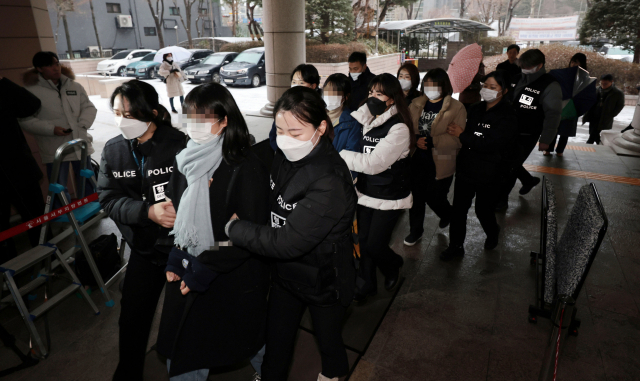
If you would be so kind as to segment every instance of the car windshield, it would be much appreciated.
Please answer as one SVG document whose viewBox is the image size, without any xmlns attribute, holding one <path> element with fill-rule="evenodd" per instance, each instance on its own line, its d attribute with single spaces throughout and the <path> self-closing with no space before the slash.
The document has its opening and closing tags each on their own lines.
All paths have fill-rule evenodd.
<svg viewBox="0 0 640 381">
<path fill-rule="evenodd" d="M 257 64 L 262 56 L 262 52 L 242 52 L 235 58 L 233 62 L 243 62 L 253 64 Z"/>
<path fill-rule="evenodd" d="M 607 54 L 610 55 L 633 55 L 630 51 L 624 50 L 620 48 L 614 47 L 613 48 L 609 48 Z"/>
<path fill-rule="evenodd" d="M 202 62 L 203 64 L 216 65 L 220 64 L 223 60 L 225 56 L 226 55 L 212 55 L 208 57 Z"/>
<path fill-rule="evenodd" d="M 147 55 L 140 61 L 153 61 L 155 56 L 155 53 L 151 53 Z"/>
<path fill-rule="evenodd" d="M 129 55 L 130 51 L 122 51 L 124 52 L 120 52 L 113 56 L 111 59 L 115 60 L 127 58 L 126 57 Z"/>
</svg>

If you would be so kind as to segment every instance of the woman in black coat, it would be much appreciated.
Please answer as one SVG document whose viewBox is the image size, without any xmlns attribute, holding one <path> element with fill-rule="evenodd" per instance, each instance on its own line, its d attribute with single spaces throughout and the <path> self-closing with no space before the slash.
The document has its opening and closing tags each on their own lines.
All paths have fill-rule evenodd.
<svg viewBox="0 0 640 381">
<path fill-rule="evenodd" d="M 331 143 L 333 130 L 322 99 L 314 90 L 303 87 L 296 87 L 287 91 L 277 103 L 274 112 L 277 129 L 277 142 L 279 149 L 274 159 L 271 171 L 271 193 L 269 199 L 271 210 L 270 226 L 250 221 L 238 214 L 239 220 L 233 219 L 227 225 L 228 235 L 234 245 L 247 248 L 253 252 L 276 260 L 277 275 L 270 293 L 265 357 L 262 366 L 262 381 L 286 381 L 298 327 L 304 311 L 308 306 L 318 340 L 322 361 L 322 371 L 318 380 L 336 380 L 348 372 L 348 361 L 341 334 L 342 322 L 347 308 L 353 298 L 355 283 L 355 272 L 351 231 L 357 200 L 349 170 Z"/>
<path fill-rule="evenodd" d="M 182 245 L 181 250 L 174 248 L 171 253 L 166 271 L 168 281 L 158 339 L 158 352 L 168 358 L 168 368 L 172 381 L 193 372 L 197 380 L 205 380 L 209 369 L 236 364 L 252 358 L 264 344 L 269 278 L 269 268 L 265 262 L 245 249 L 231 245 L 224 231 L 225 225 L 234 213 L 244 220 L 259 224 L 266 224 L 268 220 L 268 170 L 251 150 L 248 130 L 243 117 L 228 90 L 219 84 L 213 83 L 197 87 L 188 94 L 184 104 L 189 113 L 187 131 L 192 139 L 183 152 L 177 156 L 172 177 L 168 185 L 167 195 L 173 202 L 177 215 L 173 233 L 176 237 L 176 245 Z M 212 148 L 206 150 L 205 155 L 211 154 L 218 148 L 222 154 L 217 169 L 203 180 L 208 181 L 207 194 L 189 201 L 188 188 L 196 185 L 180 162 L 191 150 L 206 146 L 213 143 Z M 193 252 L 193 247 L 180 240 L 180 231 L 188 227 L 180 223 L 182 207 L 188 210 L 190 206 L 200 209 L 208 206 L 214 244 L 200 253 Z M 209 142 L 217 138 L 219 143 Z M 197 205 L 185 205 L 193 201 Z M 194 161 L 194 166 L 203 163 Z"/>
<path fill-rule="evenodd" d="M 459 138 L 463 146 L 458 156 L 450 230 L 450 245 L 439 257 L 445 261 L 464 255 L 464 243 L 466 236 L 466 224 L 468 211 L 472 204 L 474 197 L 476 214 L 487 236 L 484 247 L 487 251 L 497 247 L 500 228 L 496 221 L 495 214 L 496 195 L 503 178 L 510 171 L 514 138 L 517 136 L 517 117 L 506 96 L 510 88 L 510 80 L 505 71 L 495 71 L 486 76 L 480 93 L 484 101 L 472 105 L 469 109 L 465 131 L 454 123 L 450 124 L 446 132 Z"/>
</svg>

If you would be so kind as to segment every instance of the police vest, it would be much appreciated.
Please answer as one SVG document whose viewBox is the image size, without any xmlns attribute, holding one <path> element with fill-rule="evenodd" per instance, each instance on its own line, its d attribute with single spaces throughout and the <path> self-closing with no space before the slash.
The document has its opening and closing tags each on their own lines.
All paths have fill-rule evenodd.
<svg viewBox="0 0 640 381">
<path fill-rule="evenodd" d="M 531 135 L 540 135 L 542 131 L 545 117 L 541 102 L 542 92 L 552 83 L 556 81 L 550 74 L 546 73 L 536 80 L 526 86 L 519 92 L 515 94 L 512 104 L 516 112 L 518 120 L 518 129 L 520 134 Z"/>
<path fill-rule="evenodd" d="M 356 186 L 359 192 L 363 194 L 374 198 L 386 200 L 397 200 L 407 198 L 410 194 L 409 157 L 397 161 L 389 168 L 381 173 L 375 175 L 359 174 Z M 386 137 L 390 129 L 395 125 L 402 122 L 397 116 L 393 116 L 382 125 L 372 129 L 364 135 L 361 142 L 363 154 L 371 154 L 382 139 Z"/>
</svg>

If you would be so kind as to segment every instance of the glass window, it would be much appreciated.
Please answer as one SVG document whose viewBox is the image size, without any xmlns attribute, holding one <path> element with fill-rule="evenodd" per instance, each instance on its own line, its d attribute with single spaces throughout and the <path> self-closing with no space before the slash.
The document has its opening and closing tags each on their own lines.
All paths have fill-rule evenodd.
<svg viewBox="0 0 640 381">
<path fill-rule="evenodd" d="M 260 60 L 262 56 L 262 52 L 246 52 L 246 51 L 241 53 L 235 58 L 234 62 L 242 62 L 254 64 L 257 64 Z"/>
<path fill-rule="evenodd" d="M 114 55 L 111 59 L 123 59 L 127 57 L 130 53 L 132 51 L 123 51 Z"/>
<path fill-rule="evenodd" d="M 199 14 L 203 15 L 207 15 L 208 13 L 208 9 L 206 8 L 199 8 L 198 13 L 199 11 Z"/>
<path fill-rule="evenodd" d="M 180 8 L 176 7 L 171 7 L 169 8 L 170 12 L 170 15 L 180 15 Z"/>
<path fill-rule="evenodd" d="M 208 57 L 202 62 L 204 64 L 217 65 L 223 62 L 225 55 L 212 55 Z"/>
<path fill-rule="evenodd" d="M 173 19 L 165 19 L 164 22 L 164 28 L 167 29 L 174 29 L 175 26 L 177 26 L 177 20 Z"/>
<path fill-rule="evenodd" d="M 138 58 L 143 57 L 149 53 L 145 51 L 143 52 L 138 52 L 133 54 L 132 57 L 133 58 Z"/>
<path fill-rule="evenodd" d="M 144 56 L 144 58 L 140 61 L 153 61 L 156 53 L 151 53 Z"/>
<path fill-rule="evenodd" d="M 121 13 L 121 8 L 119 3 L 106 3 L 107 13 Z"/>
<path fill-rule="evenodd" d="M 144 30 L 145 36 L 156 36 L 156 28 L 154 27 L 145 27 Z"/>
</svg>

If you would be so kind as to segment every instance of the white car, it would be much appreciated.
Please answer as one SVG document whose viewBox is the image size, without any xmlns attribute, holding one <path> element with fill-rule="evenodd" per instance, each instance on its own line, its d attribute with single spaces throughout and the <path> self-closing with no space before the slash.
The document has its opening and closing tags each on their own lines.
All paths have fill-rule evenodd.
<svg viewBox="0 0 640 381">
<path fill-rule="evenodd" d="M 634 55 L 632 51 L 625 50 L 620 46 L 614 46 L 607 44 L 600 49 L 599 53 L 606 57 L 606 58 L 619 60 L 625 62 L 633 62 Z"/>
<path fill-rule="evenodd" d="M 97 70 L 100 74 L 105 75 L 109 74 L 110 75 L 126 76 L 126 66 L 131 63 L 139 61 L 148 54 L 157 52 L 155 50 L 147 49 L 143 49 L 141 50 L 128 50 L 120 51 L 109 59 L 99 62 L 97 66 Z"/>
</svg>

